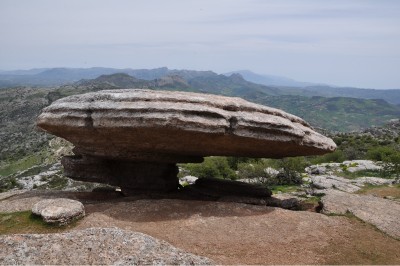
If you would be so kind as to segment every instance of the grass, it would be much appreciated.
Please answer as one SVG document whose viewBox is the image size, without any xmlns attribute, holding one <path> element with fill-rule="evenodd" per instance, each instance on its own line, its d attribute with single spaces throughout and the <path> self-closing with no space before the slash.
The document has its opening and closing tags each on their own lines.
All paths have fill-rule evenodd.
<svg viewBox="0 0 400 266">
<path fill-rule="evenodd" d="M 272 194 L 276 194 L 280 192 L 283 193 L 296 192 L 301 187 L 294 185 L 276 185 L 274 186 L 268 186 L 268 188 L 274 193 Z"/>
<path fill-rule="evenodd" d="M 45 223 L 39 216 L 33 215 L 31 211 L 21 211 L 23 212 L 4 213 L 0 213 L 0 234 L 13 234 L 36 233 L 56 233 L 64 231 L 71 228 L 75 227 L 77 222 L 75 221 L 70 224 L 65 226 L 61 226 L 49 224 Z"/>
<path fill-rule="evenodd" d="M 345 170 L 346 171 L 340 172 L 336 172 L 335 175 L 350 179 L 355 179 L 361 177 L 381 177 L 381 172 L 378 170 L 362 170 L 354 172 L 350 172 Z"/>
<path fill-rule="evenodd" d="M 25 170 L 31 167 L 42 163 L 43 160 L 46 155 L 44 153 L 43 155 L 40 153 L 36 153 L 15 161 L 12 161 L 1 166 L 0 167 L 0 176 L 7 176 L 15 173 L 19 171 Z"/>
</svg>

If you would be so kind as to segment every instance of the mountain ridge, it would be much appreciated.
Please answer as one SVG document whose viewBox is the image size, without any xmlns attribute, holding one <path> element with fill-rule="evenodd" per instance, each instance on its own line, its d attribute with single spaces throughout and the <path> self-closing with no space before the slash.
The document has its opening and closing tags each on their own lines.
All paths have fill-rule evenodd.
<svg viewBox="0 0 400 266">
<path fill-rule="evenodd" d="M 151 69 L 111 68 L 100 67 L 84 68 L 70 68 L 61 67 L 57 68 L 42 68 L 26 70 L 0 71 L 0 88 L 10 87 L 27 86 L 52 87 L 73 83 L 83 79 L 94 79 L 102 75 L 108 75 L 118 73 L 124 73 L 139 79 L 148 80 L 152 80 L 172 75 L 177 75 L 183 77 L 188 83 L 191 79 L 198 78 L 215 78 L 220 75 L 212 71 L 203 71 L 180 69 L 171 69 L 164 67 Z M 349 87 L 339 87 L 309 82 L 303 82 L 280 76 L 266 75 L 257 74 L 248 70 L 240 70 L 222 74 L 228 77 L 235 73 L 239 73 L 245 80 L 252 83 L 269 87 L 269 91 L 274 87 L 275 94 L 286 95 L 318 96 L 331 97 L 341 96 L 368 99 L 383 99 L 394 104 L 400 104 L 400 89 L 381 90 Z"/>
</svg>

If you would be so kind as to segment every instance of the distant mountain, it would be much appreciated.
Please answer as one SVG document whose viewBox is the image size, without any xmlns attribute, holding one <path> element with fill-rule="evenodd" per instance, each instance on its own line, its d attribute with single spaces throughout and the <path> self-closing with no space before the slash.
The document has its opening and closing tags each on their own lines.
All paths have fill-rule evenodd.
<svg viewBox="0 0 400 266">
<path fill-rule="evenodd" d="M 336 87 L 296 81 L 288 78 L 268 75 L 259 75 L 247 70 L 236 71 L 222 75 L 209 71 L 179 70 L 169 69 L 165 67 L 153 69 L 119 69 L 95 67 L 93 68 L 59 68 L 6 71 L 0 72 L 0 88 L 11 87 L 29 86 L 44 87 L 51 87 L 74 83 L 83 79 L 87 80 L 96 78 L 102 75 L 108 75 L 122 73 L 129 75 L 138 79 L 150 81 L 158 79 L 162 79 L 167 76 L 178 76 L 190 85 L 187 89 L 193 88 L 205 92 L 241 96 L 253 94 L 253 98 L 257 98 L 259 93 L 263 93 L 267 95 L 295 95 L 311 97 L 313 96 L 334 97 L 349 97 L 365 99 L 383 99 L 390 103 L 400 105 L 400 90 L 383 90 L 365 89 L 345 87 Z M 183 89 L 186 84 L 181 84 L 180 88 Z"/>
<path fill-rule="evenodd" d="M 300 82 L 289 78 L 277 76 L 257 74 L 248 70 L 240 70 L 227 73 L 224 75 L 231 75 L 232 73 L 236 73 L 240 74 L 248 81 L 269 86 L 275 86 L 285 91 L 285 94 L 290 95 L 315 96 L 332 97 L 348 97 L 366 99 L 382 99 L 393 104 L 400 104 L 400 89 L 382 90 L 347 87 L 339 87 L 307 82 Z"/>
<path fill-rule="evenodd" d="M 0 72 L 0 87 L 34 86 L 50 87 L 63 85 L 76 82 L 83 79 L 94 79 L 102 75 L 108 75 L 118 73 L 124 73 L 139 79 L 152 80 L 166 76 L 178 75 L 186 79 L 188 79 L 200 76 L 218 75 L 211 71 L 176 70 L 171 70 L 165 67 L 153 69 L 120 69 L 110 68 L 94 67 L 92 68 L 50 68 L 40 69 L 24 70 L 6 71 Z"/>
<path fill-rule="evenodd" d="M 296 115 L 303 118 L 311 124 L 317 127 L 340 132 L 356 131 L 365 128 L 382 125 L 391 119 L 400 118 L 400 107 L 389 103 L 384 100 L 378 99 L 360 99 L 345 97 L 334 97 L 330 98 L 317 96 L 309 97 L 290 95 L 272 96 L 266 97 L 260 101 L 260 103 L 280 109 Z"/>
<path fill-rule="evenodd" d="M 348 87 L 341 87 L 319 86 L 309 86 L 301 89 L 316 96 L 333 97 L 348 97 L 366 99 L 382 99 L 390 103 L 395 104 L 400 104 L 400 89 L 383 90 L 369 89 L 364 89 Z"/>
<path fill-rule="evenodd" d="M 297 81 L 286 77 L 270 75 L 264 75 L 258 74 L 248 70 L 237 70 L 239 71 L 234 71 L 223 74 L 229 76 L 236 73 L 241 75 L 245 79 L 248 81 L 268 86 L 290 87 L 304 87 L 308 86 L 317 85 L 316 83 L 304 82 Z"/>
<path fill-rule="evenodd" d="M 102 75 L 96 79 L 86 80 L 80 80 L 74 84 L 81 87 L 102 87 L 123 88 L 144 88 L 142 89 L 151 88 L 164 88 L 187 89 L 191 86 L 181 77 L 176 75 L 170 75 L 159 78 L 152 80 L 139 79 L 124 73 L 115 73 L 117 74 L 106 75 Z"/>
</svg>

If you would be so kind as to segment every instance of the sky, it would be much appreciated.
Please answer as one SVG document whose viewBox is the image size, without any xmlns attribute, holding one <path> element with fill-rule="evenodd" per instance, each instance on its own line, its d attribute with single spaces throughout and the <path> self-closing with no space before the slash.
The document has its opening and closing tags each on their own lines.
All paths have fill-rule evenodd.
<svg viewBox="0 0 400 266">
<path fill-rule="evenodd" d="M 53 67 L 76 67 L 153 68 L 166 66 L 173 69 L 211 70 L 220 73 L 246 69 L 257 73 L 284 76 L 298 80 L 353 87 L 384 89 L 400 88 L 400 1 L 394 0 L 342 0 L 328 1 L 310 0 L 101 0 L 0 0 L 0 70 L 8 70 Z"/>
</svg>

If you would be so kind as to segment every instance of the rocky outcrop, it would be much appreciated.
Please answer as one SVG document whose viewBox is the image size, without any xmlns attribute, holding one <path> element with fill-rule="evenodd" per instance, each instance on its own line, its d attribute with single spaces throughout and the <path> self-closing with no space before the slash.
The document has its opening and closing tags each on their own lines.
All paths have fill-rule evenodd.
<svg viewBox="0 0 400 266">
<path fill-rule="evenodd" d="M 193 265 L 207 265 L 212 264 L 212 261 L 204 257 L 197 256 L 176 248 L 164 241 L 158 240 L 150 236 L 140 233 L 122 230 L 117 228 L 90 228 L 84 230 L 53 234 L 35 234 L 9 235 L 0 237 L 0 264 L 4 265 L 21 264 L 81 265 L 95 264 L 100 265 Z"/>
<path fill-rule="evenodd" d="M 379 162 L 375 162 L 370 160 L 351 160 L 349 161 L 345 161 L 341 163 L 325 163 L 314 165 L 309 166 L 304 170 L 309 174 L 314 175 L 318 175 L 331 174 L 335 172 L 341 172 L 346 171 L 352 173 L 365 170 L 374 171 L 378 171 L 382 169 L 382 167 Z"/>
<path fill-rule="evenodd" d="M 319 189 L 337 189 L 346 192 L 352 193 L 357 191 L 361 189 L 365 184 L 376 185 L 391 185 L 396 181 L 393 179 L 388 179 L 373 177 L 362 177 L 353 179 L 349 179 L 333 175 L 317 175 L 315 176 L 311 176 L 311 182 L 313 187 Z"/>
<path fill-rule="evenodd" d="M 349 212 L 366 222 L 373 224 L 379 229 L 395 238 L 400 239 L 400 203 L 391 200 L 379 198 L 373 196 L 357 195 L 331 189 L 324 191 L 325 195 L 321 200 L 323 207 L 322 212 L 328 214 L 345 214 Z"/>
<path fill-rule="evenodd" d="M 218 155 L 279 158 L 289 156 L 322 154 L 333 151 L 336 146 L 332 140 L 314 131 L 304 120 L 280 110 L 248 102 L 239 98 L 235 98 L 195 93 L 142 90 L 133 89 L 131 90 L 111 90 L 72 96 L 58 100 L 43 110 L 37 121 L 37 126 L 48 132 L 66 139 L 74 144 L 75 157 L 64 157 L 63 164 L 67 176 L 80 180 L 109 183 L 129 189 L 146 189 L 152 183 L 155 190 L 172 190 L 179 185 L 175 174 L 177 162 L 201 162 L 204 156 Z M 144 174 L 132 169 L 141 167 L 134 162 L 156 163 L 158 165 L 145 166 Z M 127 181 L 140 179 L 144 175 L 149 181 Z M 154 173 L 147 169 L 165 169 Z M 156 182 L 162 178 L 167 178 L 166 182 Z M 90 169 L 84 173 L 80 169 Z M 133 173 L 126 177 L 125 172 Z M 122 169 L 122 175 L 117 169 Z M 174 181 L 169 178 L 174 175 Z"/>
<path fill-rule="evenodd" d="M 42 200 L 38 202 L 34 205 L 32 209 L 32 213 L 36 215 L 41 216 L 46 223 L 50 223 L 54 224 L 65 225 L 69 223 L 74 220 L 84 216 L 85 212 L 84 207 L 82 203 L 78 201 L 64 198 L 58 198 L 56 199 L 48 199 Z"/>
</svg>

